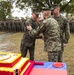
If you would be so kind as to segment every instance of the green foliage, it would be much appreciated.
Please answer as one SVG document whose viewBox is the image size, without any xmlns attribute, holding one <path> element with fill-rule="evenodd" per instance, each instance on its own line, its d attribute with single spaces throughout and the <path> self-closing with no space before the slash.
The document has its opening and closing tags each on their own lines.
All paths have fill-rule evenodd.
<svg viewBox="0 0 74 75">
<path fill-rule="evenodd" d="M 74 0 L 72 0 L 70 4 L 67 6 L 66 10 L 69 14 L 70 13 L 74 14 Z"/>
<path fill-rule="evenodd" d="M 6 20 L 6 17 L 9 17 L 11 14 L 11 10 L 12 6 L 9 2 L 3 1 L 1 1 L 0 4 L 0 20 Z"/>
<path fill-rule="evenodd" d="M 38 8 L 39 11 L 41 11 L 41 9 L 43 6 L 47 6 L 52 7 L 53 4 L 59 4 L 61 7 L 61 11 L 64 12 L 70 13 L 74 13 L 74 0 L 68 0 L 70 1 L 64 0 L 17 0 L 16 5 L 16 7 L 20 7 L 18 8 L 23 9 L 24 7 L 29 6 L 33 7 L 33 6 L 37 8 Z"/>
</svg>

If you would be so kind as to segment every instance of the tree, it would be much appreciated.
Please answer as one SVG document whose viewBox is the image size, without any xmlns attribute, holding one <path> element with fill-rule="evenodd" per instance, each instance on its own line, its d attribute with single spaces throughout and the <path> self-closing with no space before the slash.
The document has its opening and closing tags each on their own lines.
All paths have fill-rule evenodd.
<svg viewBox="0 0 74 75">
<path fill-rule="evenodd" d="M 10 3 L 7 1 L 1 1 L 0 4 L 0 20 L 6 20 L 6 17 L 7 19 L 10 15 L 11 17 L 11 11 L 12 7 L 11 3 Z"/>
<path fill-rule="evenodd" d="M 71 1 L 68 5 L 66 9 L 67 13 L 71 13 L 74 14 L 74 0 L 71 0 Z"/>
<path fill-rule="evenodd" d="M 68 0 L 70 1 L 66 0 L 17 0 L 16 3 L 16 7 L 20 7 L 18 8 L 22 9 L 28 6 L 30 7 L 34 6 L 34 7 L 38 8 L 39 11 L 41 11 L 42 7 L 47 6 L 52 7 L 53 4 L 59 4 L 61 7 L 61 11 L 64 12 L 70 13 L 74 13 L 74 0 Z M 70 9 L 67 9 L 68 8 Z"/>
</svg>

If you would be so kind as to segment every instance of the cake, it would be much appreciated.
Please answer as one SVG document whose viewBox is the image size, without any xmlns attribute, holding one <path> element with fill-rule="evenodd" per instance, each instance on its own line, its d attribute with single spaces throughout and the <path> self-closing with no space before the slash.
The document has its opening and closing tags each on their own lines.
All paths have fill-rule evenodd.
<svg viewBox="0 0 74 75">
<path fill-rule="evenodd" d="M 4 52 L 6 53 L 2 52 L 0 52 L 0 75 L 23 75 L 26 70 L 30 65 L 32 63 L 30 63 L 28 58 L 23 58 L 22 59 L 21 54 L 9 53 Z"/>
</svg>

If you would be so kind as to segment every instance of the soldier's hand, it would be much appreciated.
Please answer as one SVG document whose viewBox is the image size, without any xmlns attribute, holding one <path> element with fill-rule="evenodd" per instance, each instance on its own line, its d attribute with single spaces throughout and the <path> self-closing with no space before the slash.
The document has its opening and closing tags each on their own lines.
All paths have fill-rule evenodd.
<svg viewBox="0 0 74 75">
<path fill-rule="evenodd" d="M 65 48 L 67 44 L 63 43 L 63 45 Z"/>
<path fill-rule="evenodd" d="M 44 40 L 44 36 L 42 36 L 42 40 Z"/>
<path fill-rule="evenodd" d="M 27 27 L 27 30 L 32 30 L 32 28 L 29 24 Z"/>
</svg>

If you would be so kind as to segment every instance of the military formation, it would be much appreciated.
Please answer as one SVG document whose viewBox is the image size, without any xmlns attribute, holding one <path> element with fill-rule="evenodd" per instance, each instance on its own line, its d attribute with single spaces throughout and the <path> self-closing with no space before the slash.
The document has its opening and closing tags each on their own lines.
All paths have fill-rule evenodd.
<svg viewBox="0 0 74 75">
<path fill-rule="evenodd" d="M 19 31 L 23 32 L 24 30 L 25 20 L 6 20 L 4 21 L 0 21 L 0 31 L 11 32 L 19 32 Z"/>
<path fill-rule="evenodd" d="M 0 31 L 11 32 L 20 32 L 18 31 L 23 32 L 24 32 L 24 27 L 26 20 L 9 20 L 3 21 L 5 20 L 0 20 Z M 70 31 L 73 32 L 74 32 L 74 17 L 71 17 L 69 21 Z M 60 15 L 60 17 L 61 17 L 61 16 Z M 62 16 L 62 18 L 63 18 L 63 17 Z"/>
</svg>

